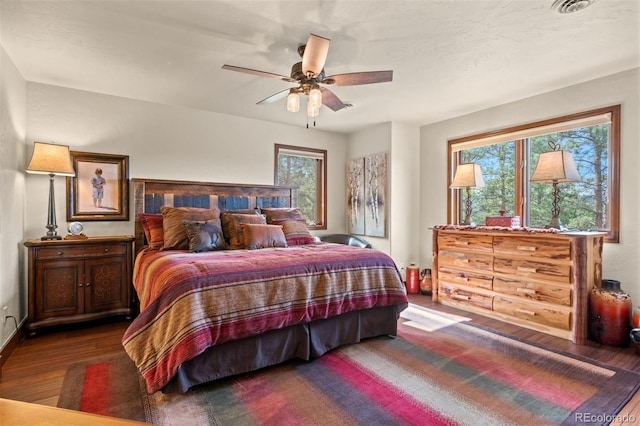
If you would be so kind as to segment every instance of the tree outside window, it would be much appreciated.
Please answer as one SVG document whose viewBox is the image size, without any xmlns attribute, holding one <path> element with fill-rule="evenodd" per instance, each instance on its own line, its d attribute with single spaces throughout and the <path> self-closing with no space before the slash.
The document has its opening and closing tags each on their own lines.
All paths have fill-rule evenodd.
<svg viewBox="0 0 640 426">
<path fill-rule="evenodd" d="M 297 205 L 307 222 L 310 229 L 326 229 L 326 183 L 327 151 L 309 148 L 275 144 L 275 151 L 276 164 L 275 169 L 275 185 L 298 186 Z"/>
</svg>

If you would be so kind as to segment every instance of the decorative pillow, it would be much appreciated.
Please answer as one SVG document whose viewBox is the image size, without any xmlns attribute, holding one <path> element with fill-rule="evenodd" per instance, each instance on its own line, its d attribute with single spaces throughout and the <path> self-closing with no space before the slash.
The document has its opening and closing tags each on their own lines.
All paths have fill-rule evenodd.
<svg viewBox="0 0 640 426">
<path fill-rule="evenodd" d="M 188 236 L 189 246 L 189 251 L 196 252 L 227 249 L 227 245 L 224 239 L 220 218 L 207 221 L 183 221 Z"/>
<path fill-rule="evenodd" d="M 240 225 L 243 235 L 246 249 L 252 250 L 275 247 L 287 247 L 287 243 L 281 226 L 277 225 L 255 224 L 250 224 L 244 223 Z"/>
<path fill-rule="evenodd" d="M 204 221 L 220 219 L 220 210 L 217 208 L 209 209 L 186 207 L 180 207 L 178 208 L 166 206 L 161 206 L 163 221 L 164 242 L 161 250 L 177 249 L 184 250 L 188 249 L 189 245 L 188 236 L 183 221 Z"/>
<path fill-rule="evenodd" d="M 299 245 L 310 244 L 314 242 L 314 238 L 309 232 L 306 224 L 298 221 L 289 220 L 281 223 L 282 228 L 288 245 Z"/>
<path fill-rule="evenodd" d="M 263 215 L 253 214 L 237 214 L 222 212 L 221 217 L 223 233 L 226 240 L 229 246 L 232 250 L 245 248 L 245 244 L 242 230 L 240 226 L 242 224 L 266 224 L 266 220 Z"/>
<path fill-rule="evenodd" d="M 148 247 L 156 249 L 162 248 L 164 240 L 163 223 L 163 218 L 162 214 L 139 213 L 138 216 L 144 231 Z"/>
<path fill-rule="evenodd" d="M 307 223 L 305 219 L 298 208 L 262 208 L 261 211 L 266 217 L 268 224 L 280 224 L 285 221 L 295 221 Z"/>
</svg>

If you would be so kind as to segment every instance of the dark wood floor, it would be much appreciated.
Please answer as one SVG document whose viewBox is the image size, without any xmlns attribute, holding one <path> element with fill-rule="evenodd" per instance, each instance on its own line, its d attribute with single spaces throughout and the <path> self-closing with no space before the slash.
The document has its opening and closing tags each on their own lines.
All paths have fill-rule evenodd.
<svg viewBox="0 0 640 426">
<path fill-rule="evenodd" d="M 37 336 L 23 340 L 7 360 L 2 371 L 2 380 L 0 384 L 0 397 L 10 399 L 50 406 L 56 406 L 59 393 L 66 370 L 73 363 L 124 352 L 120 339 L 130 322 L 119 319 L 113 319 L 108 321 L 44 332 Z M 478 323 L 515 336 L 626 369 L 640 372 L 640 356 L 636 352 L 634 347 L 621 348 L 605 346 L 590 341 L 585 345 L 575 345 L 565 340 L 455 309 L 432 303 L 428 296 L 410 295 L 410 302 L 436 310 L 465 316 Z M 632 399 L 621 413 L 633 416 L 640 421 L 640 393 Z"/>
</svg>

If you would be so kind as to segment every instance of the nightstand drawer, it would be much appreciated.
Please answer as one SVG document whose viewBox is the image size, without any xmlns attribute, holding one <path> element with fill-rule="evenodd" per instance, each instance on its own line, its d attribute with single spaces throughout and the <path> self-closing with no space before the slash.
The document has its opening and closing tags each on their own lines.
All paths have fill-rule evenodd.
<svg viewBox="0 0 640 426">
<path fill-rule="evenodd" d="M 59 247 L 41 247 L 36 249 L 36 260 L 57 259 L 65 258 L 88 257 L 111 255 L 124 255 L 127 251 L 127 246 L 124 244 L 104 244 L 100 245 L 65 246 Z"/>
</svg>

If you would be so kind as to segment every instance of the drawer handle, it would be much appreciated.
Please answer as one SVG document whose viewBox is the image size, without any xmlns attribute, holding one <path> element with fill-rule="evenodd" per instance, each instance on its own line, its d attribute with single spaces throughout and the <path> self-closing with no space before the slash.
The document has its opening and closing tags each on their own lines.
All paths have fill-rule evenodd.
<svg viewBox="0 0 640 426">
<path fill-rule="evenodd" d="M 517 246 L 517 250 L 524 251 L 536 251 L 537 249 L 537 247 L 533 246 Z"/>
<path fill-rule="evenodd" d="M 531 316 L 535 316 L 537 314 L 533 311 L 525 310 L 526 309 L 517 308 L 516 311 L 516 313 L 519 313 Z"/>
<path fill-rule="evenodd" d="M 87 283 L 86 282 L 85 287 L 89 287 L 91 284 L 92 283 Z"/>
<path fill-rule="evenodd" d="M 104 252 L 106 253 L 109 252 L 109 248 L 104 248 Z"/>
<path fill-rule="evenodd" d="M 524 288 L 517 288 L 516 291 L 518 293 L 522 293 L 532 295 L 534 295 L 538 292 L 534 289 Z"/>
<path fill-rule="evenodd" d="M 459 281 L 464 282 L 469 282 L 469 278 L 464 276 L 458 276 L 455 278 Z"/>
<path fill-rule="evenodd" d="M 456 259 L 455 262 L 458 263 L 467 263 L 467 265 L 470 261 L 469 259 L 463 258 L 461 259 Z"/>
<path fill-rule="evenodd" d="M 468 296 L 462 295 L 457 294 L 453 295 L 453 298 L 459 300 L 463 300 L 467 301 L 471 299 L 470 296 Z"/>
<path fill-rule="evenodd" d="M 466 246 L 470 245 L 468 241 L 458 241 L 458 240 L 454 242 L 455 245 Z"/>
<path fill-rule="evenodd" d="M 77 286 L 82 287 L 83 287 L 83 284 L 81 283 Z"/>
<path fill-rule="evenodd" d="M 63 255 L 63 251 L 58 251 L 57 254 L 58 256 L 62 256 Z"/>
<path fill-rule="evenodd" d="M 517 271 L 519 272 L 528 273 L 535 273 L 537 272 L 536 268 L 526 267 L 517 267 Z"/>
</svg>

